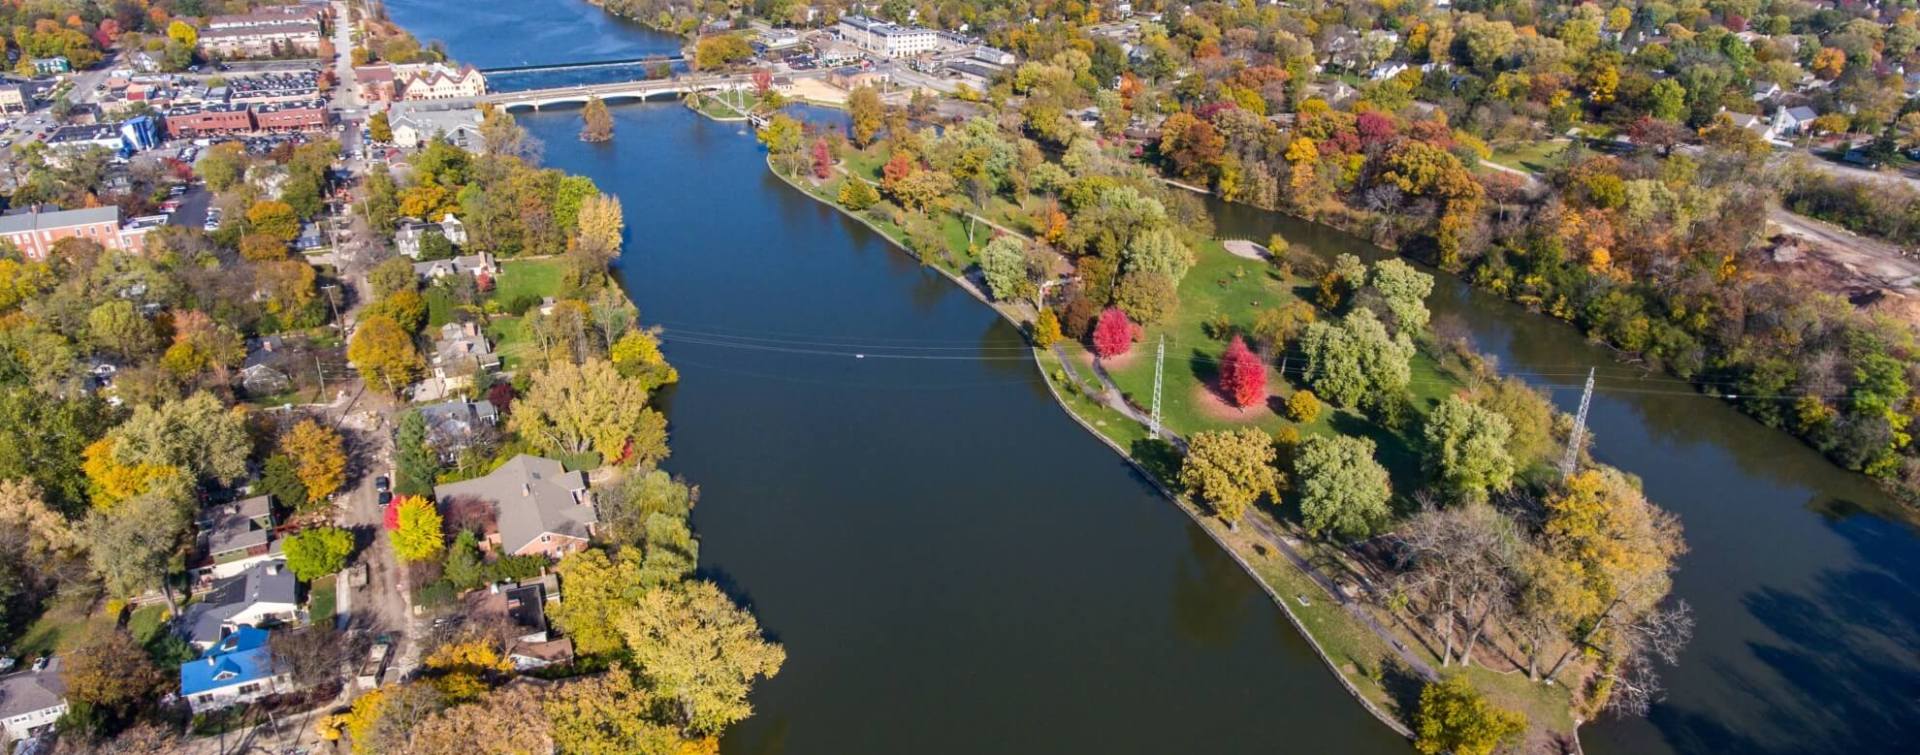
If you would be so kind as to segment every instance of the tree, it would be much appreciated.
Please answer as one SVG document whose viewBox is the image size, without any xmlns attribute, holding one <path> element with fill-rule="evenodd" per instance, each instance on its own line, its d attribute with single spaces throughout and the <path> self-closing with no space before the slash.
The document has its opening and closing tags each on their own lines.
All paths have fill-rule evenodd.
<svg viewBox="0 0 1920 755">
<path fill-rule="evenodd" d="M 87 323 L 90 340 L 100 349 L 129 360 L 135 360 L 151 352 L 157 346 L 158 338 L 153 326 L 138 310 L 132 301 L 116 298 L 97 305 L 87 313 Z"/>
<path fill-rule="evenodd" d="M 648 755 L 674 755 L 716 751 L 718 742 L 711 739 L 685 741 L 676 727 L 659 721 L 660 701 L 646 688 L 636 683 L 633 672 L 616 664 L 609 672 L 564 686 L 543 703 L 544 718 L 550 723 L 554 748 L 570 755 L 625 755 L 629 753 Z"/>
<path fill-rule="evenodd" d="M 365 310 L 364 316 L 383 316 L 391 319 L 408 333 L 416 333 L 427 325 L 429 313 L 429 307 L 425 299 L 417 290 L 401 289 L 382 299 L 375 302 Z M 445 239 L 438 234 L 426 234 L 425 239 Z M 423 251 L 426 245 L 423 238 Z"/>
<path fill-rule="evenodd" d="M 384 111 L 379 111 L 372 114 L 368 120 L 368 126 L 369 136 L 374 142 L 386 144 L 392 143 L 394 138 L 389 115 Z"/>
<path fill-rule="evenodd" d="M 1124 355 L 1130 350 L 1134 338 L 1135 328 L 1124 313 L 1117 308 L 1110 307 L 1101 313 L 1093 332 L 1093 341 L 1095 352 L 1100 358 L 1108 359 Z"/>
<path fill-rule="evenodd" d="M 596 490 L 595 501 L 602 529 L 598 530 L 610 542 L 623 545 L 638 545 L 647 539 L 648 519 L 657 514 L 685 520 L 698 500 L 698 489 L 674 478 L 662 469 L 635 470 L 612 485 Z"/>
<path fill-rule="evenodd" d="M 857 177 L 849 176 L 843 183 L 838 194 L 840 204 L 850 210 L 857 212 L 865 210 L 880 201 L 879 193 L 872 185 Z"/>
<path fill-rule="evenodd" d="M 253 232 L 277 239 L 284 243 L 290 243 L 298 237 L 300 223 L 299 216 L 291 205 L 277 200 L 262 200 L 256 202 L 247 209 L 246 216 L 249 226 Z"/>
<path fill-rule="evenodd" d="M 782 647 L 763 638 L 757 621 L 710 582 L 696 581 L 679 586 L 650 589 L 631 610 L 618 616 L 615 623 L 639 671 L 653 690 L 669 704 L 680 724 L 695 733 L 714 734 L 751 714 L 753 706 L 746 699 L 755 680 L 775 676 L 787 657 Z"/>
<path fill-rule="evenodd" d="M 653 463 L 667 457 L 665 417 L 647 406 L 649 393 L 639 381 L 622 377 L 609 361 L 591 358 L 580 365 L 561 360 L 534 374 L 529 391 L 515 401 L 510 426 L 539 448 L 562 454 L 598 453 L 604 461 L 629 457 L 640 463 Z"/>
<path fill-rule="evenodd" d="M 1311 390 L 1302 389 L 1289 396 L 1284 404 L 1288 418 L 1298 423 L 1312 423 L 1317 419 L 1322 409 L 1322 404 Z"/>
<path fill-rule="evenodd" d="M 1453 673 L 1427 685 L 1422 691 L 1415 722 L 1417 750 L 1428 755 L 1451 753 L 1455 755 L 1487 755 L 1501 747 L 1517 744 L 1527 727 L 1524 714 L 1495 707 L 1461 674 Z"/>
<path fill-rule="evenodd" d="M 1652 505 L 1627 477 L 1615 470 L 1586 470 L 1570 477 L 1545 498 L 1546 518 L 1542 525 L 1545 553 L 1557 563 L 1554 568 L 1577 576 L 1558 597 L 1562 605 L 1556 612 L 1567 621 L 1560 626 L 1572 640 L 1545 672 L 1550 679 L 1581 650 L 1600 640 L 1601 650 L 1620 662 L 1634 655 L 1640 640 L 1655 641 L 1664 656 L 1674 653 L 1690 631 L 1690 622 L 1655 610 L 1669 590 L 1675 562 L 1685 549 L 1676 517 Z"/>
<path fill-rule="evenodd" d="M 553 752 L 556 744 L 561 744 L 561 752 L 584 753 L 589 751 L 573 749 L 557 739 L 543 705 L 550 704 L 551 697 L 567 697 L 574 694 L 575 683 L 550 696 L 528 686 L 512 686 L 491 691 L 477 700 L 439 711 L 415 728 L 409 752 L 415 755 L 523 755 Z"/>
<path fill-rule="evenodd" d="M 980 252 L 980 267 L 989 289 L 995 300 L 1005 302 L 1025 297 L 1032 290 L 1032 284 L 1028 277 L 1025 245 L 1018 239 L 1009 235 L 1000 235 L 991 240 Z"/>
<path fill-rule="evenodd" d="M 17 533 L 27 541 L 26 553 L 29 558 L 42 563 L 77 557 L 85 553 L 88 544 L 69 520 L 43 501 L 41 487 L 32 479 L 0 480 L 0 530 Z"/>
<path fill-rule="evenodd" d="M 702 37 L 696 43 L 695 62 L 698 69 L 704 71 L 712 70 L 752 58 L 755 52 L 742 34 L 726 33 Z"/>
<path fill-rule="evenodd" d="M 305 687 L 329 685 L 340 680 L 342 668 L 354 654 L 354 642 L 335 629 L 331 621 L 320 621 L 308 627 L 299 629 L 282 629 L 271 632 L 268 638 L 268 647 L 272 665 L 276 671 L 288 674 L 294 684 Z"/>
<path fill-rule="evenodd" d="M 568 555 L 558 565 L 557 572 L 566 585 L 566 599 L 549 608 L 551 618 L 559 628 L 572 638 L 577 651 L 586 656 L 603 655 L 621 650 L 623 639 L 615 625 L 616 617 L 630 610 L 638 601 L 643 588 L 640 577 L 641 554 L 628 547 L 611 559 L 603 549 L 589 549 Z"/>
<path fill-rule="evenodd" d="M 1425 459 L 1427 467 L 1447 492 L 1460 500 L 1484 501 L 1489 492 L 1506 490 L 1511 484 L 1516 465 L 1506 449 L 1512 430 L 1505 417 L 1475 405 L 1457 395 L 1448 398 L 1428 417 L 1425 433 Z"/>
<path fill-rule="evenodd" d="M 847 103 L 850 116 L 853 142 L 859 147 L 864 148 L 872 144 L 884 121 L 884 106 L 877 90 L 870 86 L 863 86 L 854 89 L 849 95 Z"/>
<path fill-rule="evenodd" d="M 1193 435 L 1179 474 L 1181 484 L 1192 494 L 1208 502 L 1217 514 L 1231 526 L 1236 526 L 1248 508 L 1263 495 L 1277 495 L 1279 477 L 1273 465 L 1277 455 L 1272 438 L 1253 427 L 1228 431 L 1203 431 Z"/>
<path fill-rule="evenodd" d="M 399 559 L 406 563 L 421 563 L 437 560 L 444 550 L 445 542 L 442 517 L 433 503 L 426 498 L 411 496 L 396 500 L 389 506 L 397 510 L 397 526 L 391 533 L 394 550 Z"/>
<path fill-rule="evenodd" d="M 326 526 L 304 530 L 288 537 L 282 542 L 289 569 L 302 581 L 313 581 L 323 576 L 337 572 L 344 567 L 353 550 L 354 540 L 351 532 L 337 527 Z"/>
<path fill-rule="evenodd" d="M 168 38 L 190 48 L 197 46 L 198 30 L 193 26 L 181 20 L 175 20 L 169 23 L 166 30 Z"/>
<path fill-rule="evenodd" d="M 1295 462 L 1295 471 L 1300 486 L 1302 519 L 1314 535 L 1330 532 L 1346 538 L 1359 538 L 1369 535 L 1389 518 L 1390 481 L 1387 472 L 1373 457 L 1375 446 L 1371 439 L 1349 436 L 1314 436 L 1303 442 Z"/>
<path fill-rule="evenodd" d="M 1137 272 L 1157 273 L 1168 278 L 1177 286 L 1194 264 L 1194 255 L 1178 238 L 1170 228 L 1156 228 L 1137 234 L 1123 251 L 1123 269 L 1130 273 Z"/>
<path fill-rule="evenodd" d="M 60 671 L 67 698 L 73 703 L 86 705 L 105 712 L 112 718 L 123 718 L 137 706 L 158 698 L 166 683 L 165 677 L 146 651 L 123 629 L 114 628 L 92 631 L 75 648 L 63 655 Z"/>
<path fill-rule="evenodd" d="M 620 337 L 609 349 L 609 358 L 622 376 L 637 380 L 649 391 L 678 381 L 678 372 L 665 358 L 661 350 L 659 337 L 652 332 L 644 330 L 632 330 Z"/>
<path fill-rule="evenodd" d="M 428 444 L 425 419 L 418 410 L 408 410 L 399 419 L 395 437 L 395 473 L 394 488 L 397 495 L 422 496 L 431 495 L 440 465 L 438 454 Z"/>
<path fill-rule="evenodd" d="M 1031 339 L 1036 348 L 1047 349 L 1064 338 L 1059 319 L 1052 309 L 1043 307 L 1037 316 L 1032 326 Z"/>
<path fill-rule="evenodd" d="M 294 426 L 279 442 L 280 451 L 294 462 L 297 475 L 306 488 L 306 502 L 319 502 L 337 491 L 344 482 L 347 462 L 341 436 L 334 430 L 309 419 Z"/>
<path fill-rule="evenodd" d="M 226 482 L 241 479 L 246 473 L 251 444 L 245 425 L 244 410 L 237 408 L 230 410 L 217 398 L 204 391 L 187 398 L 165 402 L 156 407 L 138 406 L 128 420 L 112 431 L 114 458 L 122 464 L 167 466 L 190 471 L 196 478 Z"/>
<path fill-rule="evenodd" d="M 579 137 L 585 142 L 601 142 L 610 141 L 613 136 L 614 124 L 607 106 L 604 101 L 597 97 L 590 97 L 582 112 L 583 127 Z"/>
<path fill-rule="evenodd" d="M 574 251 L 587 257 L 594 270 L 601 271 L 620 255 L 623 242 L 624 226 L 624 211 L 617 197 L 605 194 L 595 194 L 583 199 L 576 217 L 577 228 L 574 239 Z"/>
<path fill-rule="evenodd" d="M 1369 286 L 1382 297 L 1387 311 L 1396 326 L 1395 332 L 1418 333 L 1425 330 L 1430 316 L 1424 301 L 1433 288 L 1433 277 L 1417 270 L 1410 264 L 1398 258 L 1390 258 L 1376 263 L 1372 268 L 1369 278 Z"/>
<path fill-rule="evenodd" d="M 1483 630 L 1508 608 L 1522 560 L 1523 545 L 1511 520 L 1488 505 L 1468 505 L 1439 509 L 1428 507 L 1396 532 L 1395 545 L 1402 569 L 1396 578 L 1401 595 L 1408 596 L 1408 604 L 1425 617 L 1439 641 L 1442 665 L 1451 665 L 1456 659 L 1468 666 Z"/>
<path fill-rule="evenodd" d="M 397 395 L 401 389 L 411 384 L 420 374 L 424 367 L 424 361 L 415 349 L 412 336 L 390 316 L 375 314 L 363 318 L 355 329 L 348 348 L 348 357 L 368 383 L 386 389 L 388 393 Z"/>
<path fill-rule="evenodd" d="M 121 502 L 110 511 L 94 510 L 84 524 L 87 541 L 111 546 L 91 549 L 90 555 L 93 568 L 110 594 L 125 597 L 138 596 L 157 586 L 172 608 L 173 598 L 166 576 L 179 565 L 190 523 L 190 503 L 181 490 L 160 490 L 140 494 Z"/>
<path fill-rule="evenodd" d="M 1220 390 L 1234 406 L 1244 409 L 1262 402 L 1266 396 L 1268 378 L 1266 364 L 1248 348 L 1242 338 L 1236 334 L 1221 359 L 1219 369 Z"/>
<path fill-rule="evenodd" d="M 831 150 L 825 138 L 817 138 L 811 149 L 813 173 L 816 179 L 824 180 L 831 176 L 833 161 Z"/>
<path fill-rule="evenodd" d="M 1357 308 L 1337 323 L 1315 322 L 1307 327 L 1300 342 L 1308 361 L 1304 375 L 1316 394 L 1342 406 L 1355 406 L 1365 397 L 1379 397 L 1397 394 L 1406 387 L 1411 378 L 1410 364 L 1415 348 L 1406 332 L 1389 336 L 1385 327 L 1369 309 Z"/>
</svg>

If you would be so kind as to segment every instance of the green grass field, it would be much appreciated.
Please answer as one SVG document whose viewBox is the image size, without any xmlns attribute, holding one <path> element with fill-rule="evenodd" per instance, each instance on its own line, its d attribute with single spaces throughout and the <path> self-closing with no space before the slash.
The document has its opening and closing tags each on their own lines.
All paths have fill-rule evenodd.
<svg viewBox="0 0 1920 755">
<path fill-rule="evenodd" d="M 536 303 L 543 297 L 558 295 L 563 285 L 564 262 L 556 257 L 547 259 L 509 260 L 503 261 L 501 274 L 495 282 L 495 289 L 489 293 L 488 298 L 502 302 L 510 302 L 522 296 L 531 296 Z"/>
<path fill-rule="evenodd" d="M 1534 173 L 1543 173 L 1549 169 L 1553 159 L 1569 145 L 1568 141 L 1564 139 L 1553 140 L 1501 146 L 1494 148 L 1489 161 L 1504 166 Z"/>
</svg>

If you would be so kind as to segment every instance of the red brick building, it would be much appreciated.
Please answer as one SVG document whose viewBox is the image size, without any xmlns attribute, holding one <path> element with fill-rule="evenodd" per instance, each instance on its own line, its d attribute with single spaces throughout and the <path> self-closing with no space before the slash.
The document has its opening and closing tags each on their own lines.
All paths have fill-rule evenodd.
<svg viewBox="0 0 1920 755">
<path fill-rule="evenodd" d="M 169 109 L 164 115 L 166 130 L 175 137 L 188 137 L 232 134 L 249 132 L 255 129 L 253 115 L 244 107 L 232 105 L 208 105 Z"/>
<path fill-rule="evenodd" d="M 0 238 L 9 242 L 30 260 L 44 260 L 57 242 L 70 238 L 82 238 L 94 241 L 105 248 L 136 252 L 141 251 L 145 228 L 134 234 L 123 235 L 119 220 L 119 209 L 113 206 L 60 211 L 41 211 L 37 209 L 0 216 Z"/>
<path fill-rule="evenodd" d="M 255 128 L 262 131 L 279 132 L 318 130 L 326 128 L 330 123 L 330 115 L 324 100 L 303 101 L 256 106 L 252 111 Z"/>
</svg>

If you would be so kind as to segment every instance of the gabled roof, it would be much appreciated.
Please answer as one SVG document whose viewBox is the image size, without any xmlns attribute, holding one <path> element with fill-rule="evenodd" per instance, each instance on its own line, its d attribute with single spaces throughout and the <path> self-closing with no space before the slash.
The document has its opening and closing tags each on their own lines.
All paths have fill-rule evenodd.
<svg viewBox="0 0 1920 755">
<path fill-rule="evenodd" d="M 185 617 L 189 640 L 198 643 L 211 643 L 221 640 L 222 631 L 230 620 L 250 607 L 261 604 L 296 606 L 297 592 L 295 578 L 282 560 L 254 564 L 238 575 L 216 581 L 204 600 L 189 607 Z"/>
<path fill-rule="evenodd" d="M 60 671 L 60 660 L 52 657 L 42 669 L 23 671 L 0 677 L 0 720 L 59 706 L 65 702 L 65 687 Z"/>
<path fill-rule="evenodd" d="M 48 230 L 100 223 L 112 223 L 118 225 L 119 211 L 117 206 L 108 205 L 100 207 L 66 210 L 40 211 L 32 210 L 0 215 L 0 234 Z"/>
<path fill-rule="evenodd" d="M 251 627 L 243 627 L 221 640 L 198 659 L 181 664 L 181 695 L 189 696 L 227 687 L 271 678 L 273 674 L 267 631 Z"/>
<path fill-rule="evenodd" d="M 588 485 L 584 472 L 566 472 L 559 461 L 523 454 L 513 458 L 487 476 L 435 487 L 436 499 L 442 501 L 455 497 L 469 496 L 495 503 L 502 549 L 513 554 L 548 533 L 588 539 L 598 516 L 590 502 L 582 497 Z"/>
<path fill-rule="evenodd" d="M 218 507 L 209 518 L 207 530 L 209 554 L 218 554 L 246 548 L 267 545 L 271 538 L 270 496 L 262 495 Z"/>
</svg>

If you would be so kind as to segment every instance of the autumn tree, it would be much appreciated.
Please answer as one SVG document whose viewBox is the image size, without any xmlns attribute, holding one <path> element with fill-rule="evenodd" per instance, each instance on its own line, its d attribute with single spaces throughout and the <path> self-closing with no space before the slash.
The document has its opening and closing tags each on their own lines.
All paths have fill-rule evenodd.
<svg viewBox="0 0 1920 755">
<path fill-rule="evenodd" d="M 284 202 L 273 200 L 261 200 L 250 206 L 246 212 L 246 218 L 252 232 L 276 239 L 285 244 L 290 244 L 299 234 L 300 219 L 292 206 Z"/>
<path fill-rule="evenodd" d="M 348 348 L 348 357 L 368 384 L 385 388 L 389 394 L 395 394 L 416 380 L 426 364 L 415 348 L 412 336 L 391 317 L 375 314 L 363 318 L 355 329 Z"/>
<path fill-rule="evenodd" d="M 1441 680 L 1428 683 L 1421 693 L 1418 710 L 1415 716 L 1416 750 L 1427 755 L 1450 753 L 1457 755 L 1488 755 L 1498 749 L 1517 744 L 1527 728 L 1524 714 L 1499 708 L 1489 703 L 1464 675 L 1456 673 L 1444 676 Z"/>
<path fill-rule="evenodd" d="M 1135 327 L 1123 312 L 1116 308 L 1110 307 L 1101 313 L 1095 326 L 1092 339 L 1096 354 L 1103 359 L 1109 359 L 1124 355 L 1131 349 L 1135 333 Z"/>
<path fill-rule="evenodd" d="M 395 553 L 403 563 L 422 563 L 438 559 L 444 550 L 445 542 L 442 517 L 433 503 L 426 498 L 411 496 L 396 500 L 389 506 L 397 511 L 397 528 L 390 532 Z"/>
<path fill-rule="evenodd" d="M 551 731 L 554 745 L 561 752 L 580 755 L 623 755 L 627 753 L 668 754 L 690 754 L 717 751 L 718 741 L 706 738 L 686 740 L 676 726 L 660 721 L 661 701 L 646 687 L 636 682 L 635 674 L 625 666 L 616 664 L 609 672 L 565 685 L 545 700 L 541 709 Z"/>
<path fill-rule="evenodd" d="M 1428 418 L 1425 431 L 1425 462 L 1429 471 L 1449 495 L 1459 499 L 1477 501 L 1485 500 L 1489 492 L 1501 491 L 1510 487 L 1516 465 L 1506 449 L 1512 430 L 1505 417 L 1471 403 L 1458 395 L 1448 397 Z"/>
<path fill-rule="evenodd" d="M 1036 348 L 1047 349 L 1064 338 L 1059 319 L 1052 309 L 1043 307 L 1032 324 L 1030 337 Z"/>
<path fill-rule="evenodd" d="M 389 115 L 384 111 L 377 111 L 370 116 L 368 120 L 369 137 L 376 143 L 391 143 L 394 139 Z"/>
<path fill-rule="evenodd" d="M 121 464 L 166 466 L 186 470 L 198 479 L 228 482 L 240 479 L 246 474 L 251 443 L 245 427 L 244 409 L 230 409 L 211 393 L 200 392 L 186 398 L 164 402 L 157 406 L 142 405 L 123 423 L 112 431 L 114 457 Z"/>
<path fill-rule="evenodd" d="M 1266 397 L 1268 376 L 1266 364 L 1248 348 L 1242 338 L 1236 334 L 1221 358 L 1219 366 L 1219 382 L 1220 390 L 1234 406 L 1244 409 L 1261 403 Z"/>
<path fill-rule="evenodd" d="M 649 393 L 639 381 L 621 376 L 612 364 L 602 359 L 590 359 L 578 365 L 561 360 L 534 374 L 529 390 L 514 402 L 510 426 L 539 448 L 562 455 L 595 452 L 607 461 L 629 458 L 640 463 L 655 463 L 667 455 L 665 418 L 647 406 Z"/>
<path fill-rule="evenodd" d="M 872 185 L 856 177 L 849 176 L 843 183 L 838 193 L 838 200 L 842 206 L 852 211 L 859 212 L 867 209 L 880 201 L 879 193 Z"/>
<path fill-rule="evenodd" d="M 643 595 L 633 609 L 616 617 L 615 624 L 642 677 L 665 702 L 680 725 L 693 732 L 715 734 L 752 713 L 747 697 L 755 680 L 774 677 L 786 659 L 784 648 L 765 639 L 756 620 L 710 582 L 696 581 L 677 587 L 654 588 Z"/>
<path fill-rule="evenodd" d="M 123 721 L 137 708 L 157 698 L 166 686 L 166 678 L 143 647 L 122 628 L 102 629 L 89 632 L 73 649 L 63 654 L 60 671 L 67 699 L 72 703 L 85 705 L 103 714 L 111 721 Z"/>
<path fill-rule="evenodd" d="M 1671 659 L 1690 636 L 1691 626 L 1684 604 L 1669 612 L 1658 606 L 1671 587 L 1671 574 L 1685 549 L 1677 517 L 1649 503 L 1631 480 L 1616 470 L 1586 470 L 1571 477 L 1545 499 L 1546 518 L 1542 525 L 1545 554 L 1558 561 L 1558 569 L 1578 576 L 1553 598 L 1562 608 L 1556 613 L 1570 621 L 1562 627 L 1571 641 L 1546 670 L 1546 678 L 1553 678 L 1563 666 L 1583 649 L 1596 648 L 1615 663 L 1637 660 L 1649 652 Z"/>
<path fill-rule="evenodd" d="M 618 652 L 623 646 L 623 639 L 615 624 L 616 618 L 630 610 L 645 589 L 640 580 L 641 554 L 631 547 L 612 557 L 604 550 L 592 548 L 570 554 L 561 560 L 556 571 L 566 585 L 566 599 L 549 608 L 553 622 L 573 640 L 576 650 L 583 655 L 595 656 Z"/>
<path fill-rule="evenodd" d="M 454 706 L 435 713 L 417 726 L 408 752 L 414 755 L 524 755 L 554 752 L 557 744 L 560 752 L 588 754 L 612 751 L 585 748 L 575 749 L 578 740 L 560 740 L 553 731 L 548 712 L 553 697 L 567 698 L 576 695 L 574 688 L 587 682 L 574 682 L 550 695 L 529 686 L 510 686 L 490 691 L 477 700 Z M 626 749 L 619 752 L 656 752 L 652 750 Z"/>
<path fill-rule="evenodd" d="M 1255 428 L 1242 428 L 1235 430 L 1205 431 L 1194 434 L 1190 439 L 1188 453 L 1182 464 L 1178 479 L 1188 492 L 1207 502 L 1229 526 L 1236 526 L 1249 507 L 1264 495 L 1277 495 L 1279 476 L 1274 467 L 1276 453 L 1271 437 Z"/>
<path fill-rule="evenodd" d="M 1374 458 L 1375 445 L 1370 439 L 1352 436 L 1313 436 L 1302 443 L 1294 465 L 1301 498 L 1300 504 L 1303 520 L 1313 534 L 1332 533 L 1344 538 L 1364 538 L 1388 520 L 1391 489 L 1388 473 Z"/>
<path fill-rule="evenodd" d="M 308 491 L 305 502 L 319 502 L 337 491 L 345 480 L 347 460 L 341 436 L 334 430 L 309 419 L 299 423 L 280 438 L 279 450 L 294 462 L 297 475 Z"/>
<path fill-rule="evenodd" d="M 1285 402 L 1285 409 L 1288 418 L 1298 423 L 1312 423 L 1318 418 L 1322 410 L 1322 404 L 1311 390 L 1301 389 L 1289 396 Z"/>
<path fill-rule="evenodd" d="M 87 542 L 72 522 L 45 502 L 40 485 L 32 479 L 0 479 L 0 530 L 17 533 L 26 541 L 26 555 L 37 562 L 46 563 L 64 561 L 86 555 Z"/>
<path fill-rule="evenodd" d="M 651 391 L 659 387 L 677 382 L 679 377 L 677 370 L 668 362 L 660 348 L 660 337 L 652 331 L 635 329 L 622 335 L 609 349 L 609 358 L 619 373 L 628 378 L 638 380 L 645 389 Z"/>
<path fill-rule="evenodd" d="M 580 139 L 589 142 L 603 142 L 612 140 L 614 124 L 607 106 L 604 101 L 597 97 L 590 97 L 582 112 L 583 127 L 580 133 Z"/>
<path fill-rule="evenodd" d="M 851 122 L 852 140 L 856 146 L 864 148 L 872 144 L 884 121 L 884 107 L 877 90 L 870 86 L 863 86 L 854 89 L 849 95 L 847 103 Z"/>
<path fill-rule="evenodd" d="M 815 178 L 823 180 L 828 178 L 832 172 L 833 158 L 828 144 L 824 138 L 817 138 L 811 149 L 812 165 Z"/>
<path fill-rule="evenodd" d="M 351 532 L 337 527 L 323 526 L 304 530 L 287 537 L 283 542 L 283 549 L 287 559 L 288 568 L 302 581 L 311 581 L 338 571 L 344 567 L 353 550 L 354 540 Z"/>
</svg>

